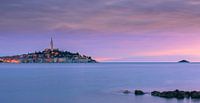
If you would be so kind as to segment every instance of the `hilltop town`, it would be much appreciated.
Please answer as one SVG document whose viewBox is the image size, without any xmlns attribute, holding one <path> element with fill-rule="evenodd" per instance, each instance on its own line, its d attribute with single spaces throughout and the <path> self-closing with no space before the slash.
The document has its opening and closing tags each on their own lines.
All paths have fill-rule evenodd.
<svg viewBox="0 0 200 103">
<path fill-rule="evenodd" d="M 53 40 L 51 39 L 50 45 L 50 49 L 48 48 L 42 51 L 31 53 L 19 55 L 12 56 L 8 56 L 0 57 L 0 62 L 7 63 L 96 63 L 97 61 L 92 59 L 91 57 L 83 55 L 81 55 L 78 53 L 73 53 L 66 51 L 61 51 L 58 49 L 54 49 Z"/>
</svg>

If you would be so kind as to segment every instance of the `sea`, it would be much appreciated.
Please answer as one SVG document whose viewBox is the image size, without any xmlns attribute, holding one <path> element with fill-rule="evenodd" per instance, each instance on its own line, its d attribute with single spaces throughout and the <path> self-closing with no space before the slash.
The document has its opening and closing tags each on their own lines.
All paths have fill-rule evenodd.
<svg viewBox="0 0 200 103">
<path fill-rule="evenodd" d="M 136 96 L 133 94 L 123 94 L 122 91 L 127 89 L 130 90 L 140 89 L 146 92 L 150 92 L 155 90 L 164 91 L 179 89 L 182 90 L 200 90 L 200 63 L 101 63 L 61 64 L 6 64 L 2 63 L 0 66 L 0 103 L 200 103 L 200 100 L 196 99 L 169 99 L 154 97 L 148 94 L 141 96 Z"/>
</svg>

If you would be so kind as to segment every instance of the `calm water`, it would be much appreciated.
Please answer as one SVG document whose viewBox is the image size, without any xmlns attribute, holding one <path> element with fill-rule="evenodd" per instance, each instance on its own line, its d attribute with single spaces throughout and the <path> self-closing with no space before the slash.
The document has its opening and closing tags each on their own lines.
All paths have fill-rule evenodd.
<svg viewBox="0 0 200 103">
<path fill-rule="evenodd" d="M 165 99 L 156 97 L 152 97 L 148 95 L 141 96 L 127 95 L 122 94 L 118 91 L 125 89 L 141 89 L 146 91 L 159 90 L 173 90 L 178 88 L 185 90 L 200 90 L 200 64 L 189 64 L 167 63 L 102 63 L 96 64 L 0 64 L 0 103 L 199 103 L 200 100 L 187 100 Z"/>
</svg>

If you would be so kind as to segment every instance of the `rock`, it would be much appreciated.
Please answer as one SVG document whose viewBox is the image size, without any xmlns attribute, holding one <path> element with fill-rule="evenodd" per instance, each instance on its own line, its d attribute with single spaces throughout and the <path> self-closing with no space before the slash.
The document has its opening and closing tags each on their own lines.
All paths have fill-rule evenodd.
<svg viewBox="0 0 200 103">
<path fill-rule="evenodd" d="M 190 98 L 191 94 L 189 91 L 186 91 L 185 93 L 185 97 L 188 98 Z"/>
<path fill-rule="evenodd" d="M 130 94 L 132 92 L 128 90 L 124 90 L 123 93 L 126 94 Z"/>
<path fill-rule="evenodd" d="M 189 91 L 181 91 L 177 89 L 178 90 L 170 91 L 165 91 L 161 92 L 159 91 L 155 91 L 151 92 L 152 97 L 153 96 L 165 98 L 171 98 L 182 99 L 187 98 L 196 99 L 200 99 L 200 91 L 191 91 L 193 92 Z M 135 90 L 134 93 L 136 95 L 143 95 L 146 93 L 141 90 Z M 132 93 L 132 92 L 128 90 L 124 90 L 123 92 L 124 94 L 128 94 Z"/>
<path fill-rule="evenodd" d="M 144 95 L 145 93 L 141 90 L 135 90 L 134 94 L 135 92 L 135 95 Z"/>
<path fill-rule="evenodd" d="M 190 92 L 181 91 L 177 90 L 173 91 L 167 91 L 161 92 L 155 91 L 151 92 L 152 97 L 153 96 L 156 96 L 166 98 L 171 98 L 184 99 L 185 97 L 188 98 L 190 97 Z"/>
<path fill-rule="evenodd" d="M 152 94 L 150 95 L 155 96 L 160 96 L 161 93 L 158 91 L 154 91 L 150 93 Z"/>
<path fill-rule="evenodd" d="M 200 99 L 200 92 L 194 91 L 193 90 L 190 94 L 191 98 L 196 99 Z"/>
<path fill-rule="evenodd" d="M 184 99 L 186 96 L 184 91 L 175 90 L 174 93 L 175 91 L 175 98 L 180 99 Z"/>
<path fill-rule="evenodd" d="M 160 95 L 160 97 L 169 98 L 174 98 L 175 97 L 175 93 L 171 91 L 164 91 L 166 92 L 162 92 Z"/>
<path fill-rule="evenodd" d="M 190 63 L 190 62 L 186 60 L 183 60 L 179 61 L 179 63 Z"/>
</svg>

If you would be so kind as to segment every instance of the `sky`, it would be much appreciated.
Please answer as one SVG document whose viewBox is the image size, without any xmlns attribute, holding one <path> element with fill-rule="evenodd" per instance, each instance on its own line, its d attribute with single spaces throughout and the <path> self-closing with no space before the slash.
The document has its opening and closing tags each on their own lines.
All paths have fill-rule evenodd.
<svg viewBox="0 0 200 103">
<path fill-rule="evenodd" d="M 49 47 L 50 38 L 53 37 L 55 46 L 61 50 L 65 50 L 91 56 L 98 61 L 129 61 L 138 62 L 169 61 L 178 61 L 182 59 L 187 59 L 191 61 L 200 61 L 200 0 L 0 0 L 0 56 L 12 55 L 38 51 L 41 51 Z"/>
</svg>

